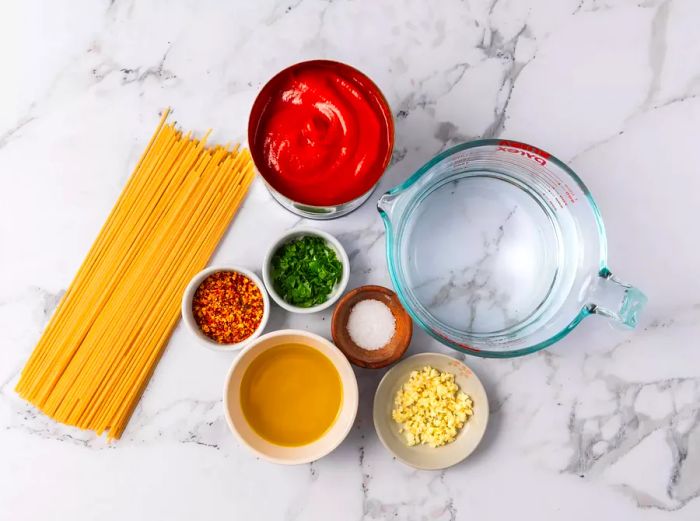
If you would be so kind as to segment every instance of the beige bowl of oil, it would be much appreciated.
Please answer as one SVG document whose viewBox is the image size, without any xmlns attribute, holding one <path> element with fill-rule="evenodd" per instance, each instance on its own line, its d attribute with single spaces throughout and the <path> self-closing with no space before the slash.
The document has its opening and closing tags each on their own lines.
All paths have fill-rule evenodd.
<svg viewBox="0 0 700 521">
<path fill-rule="evenodd" d="M 242 444 L 258 456 L 274 463 L 287 464 L 301 464 L 317 460 L 334 450 L 346 437 L 354 423 L 358 406 L 358 388 L 354 373 L 346 358 L 334 344 L 320 336 L 301 330 L 280 330 L 261 336 L 243 350 L 230 369 L 224 389 L 224 409 L 229 427 Z"/>
</svg>

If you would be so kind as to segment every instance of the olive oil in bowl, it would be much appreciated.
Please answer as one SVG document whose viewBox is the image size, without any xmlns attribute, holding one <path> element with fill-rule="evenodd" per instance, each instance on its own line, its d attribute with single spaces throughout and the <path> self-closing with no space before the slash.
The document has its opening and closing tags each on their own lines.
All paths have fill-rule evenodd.
<svg viewBox="0 0 700 521">
<path fill-rule="evenodd" d="M 242 411 L 250 427 L 261 437 L 274 444 L 285 446 L 297 446 L 309 444 L 320 438 L 335 423 L 342 401 L 342 383 L 337 370 L 331 361 L 324 354 L 310 346 L 298 343 L 278 345 L 267 350 L 252 361 L 243 376 L 240 397 Z"/>
</svg>

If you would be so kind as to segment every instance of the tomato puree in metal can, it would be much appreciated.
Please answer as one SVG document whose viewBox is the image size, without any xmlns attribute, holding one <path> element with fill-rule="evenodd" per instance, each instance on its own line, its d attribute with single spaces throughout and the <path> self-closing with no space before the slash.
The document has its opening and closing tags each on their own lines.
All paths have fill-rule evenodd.
<svg viewBox="0 0 700 521">
<path fill-rule="evenodd" d="M 303 204 L 321 206 L 337 205 L 351 201 L 365 194 L 373 188 L 388 165 L 393 147 L 393 124 L 390 109 L 379 89 L 368 77 L 350 66 L 332 61 L 316 60 L 297 64 L 280 72 L 263 87 L 254 104 L 249 121 L 249 142 L 253 159 L 260 173 L 273 189 L 290 199 Z"/>
</svg>

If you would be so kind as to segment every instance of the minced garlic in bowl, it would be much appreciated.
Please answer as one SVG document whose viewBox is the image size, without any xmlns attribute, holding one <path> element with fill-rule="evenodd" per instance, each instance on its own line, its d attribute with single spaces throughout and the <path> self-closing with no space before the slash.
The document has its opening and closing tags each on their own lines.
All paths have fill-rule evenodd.
<svg viewBox="0 0 700 521">
<path fill-rule="evenodd" d="M 419 371 L 412 371 L 408 380 L 396 394 L 392 416 L 393 420 L 401 425 L 401 430 L 408 445 L 426 444 L 432 447 L 438 447 L 454 441 L 459 431 L 473 414 L 473 401 L 469 396 L 460 391 L 453 374 L 441 371 L 427 365 Z"/>
</svg>

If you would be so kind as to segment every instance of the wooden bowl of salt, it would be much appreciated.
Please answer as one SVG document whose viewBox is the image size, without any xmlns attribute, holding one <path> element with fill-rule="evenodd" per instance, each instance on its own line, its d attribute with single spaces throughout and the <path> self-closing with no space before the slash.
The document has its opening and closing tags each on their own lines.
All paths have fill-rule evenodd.
<svg viewBox="0 0 700 521">
<path fill-rule="evenodd" d="M 393 291 L 385 287 L 374 285 L 367 285 L 356 288 L 345 295 L 337 304 L 333 314 L 331 328 L 334 343 L 354 365 L 366 368 L 381 368 L 389 365 L 401 358 L 409 346 L 412 335 L 412 320 Z"/>
</svg>

